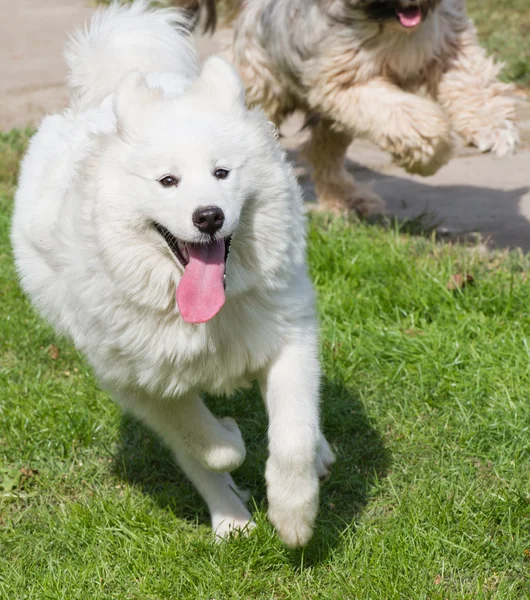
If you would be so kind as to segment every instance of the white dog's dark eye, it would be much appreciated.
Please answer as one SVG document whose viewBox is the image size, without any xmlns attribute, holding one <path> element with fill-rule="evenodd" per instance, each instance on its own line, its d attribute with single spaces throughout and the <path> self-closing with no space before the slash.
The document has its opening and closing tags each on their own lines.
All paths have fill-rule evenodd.
<svg viewBox="0 0 530 600">
<path fill-rule="evenodd" d="M 218 168 L 220 169 L 216 169 L 214 174 L 217 179 L 223 180 L 227 178 L 230 172 L 229 170 L 222 168 Z"/>
<path fill-rule="evenodd" d="M 158 180 L 160 184 L 164 187 L 169 187 L 178 185 L 178 179 L 172 176 L 166 176 L 159 180 Z"/>
</svg>

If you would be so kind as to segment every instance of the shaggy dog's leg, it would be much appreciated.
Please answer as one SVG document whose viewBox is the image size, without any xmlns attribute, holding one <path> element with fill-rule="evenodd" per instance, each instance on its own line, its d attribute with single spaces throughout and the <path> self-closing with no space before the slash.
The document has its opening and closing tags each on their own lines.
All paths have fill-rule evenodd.
<svg viewBox="0 0 530 600">
<path fill-rule="evenodd" d="M 286 345 L 261 378 L 261 386 L 269 417 L 269 457 L 266 468 L 266 477 L 269 507 L 268 516 L 283 541 L 290 547 L 303 546 L 309 541 L 318 509 L 319 481 L 317 470 L 317 455 L 320 438 L 318 401 L 319 395 L 319 366 L 316 340 L 308 334 L 303 341 Z"/>
<path fill-rule="evenodd" d="M 160 435 L 165 442 L 175 453 L 183 448 L 190 456 L 197 460 L 207 469 L 221 472 L 230 471 L 241 465 L 244 460 L 246 451 L 240 430 L 232 418 L 216 419 L 197 395 L 174 399 L 158 400 L 137 396 L 117 397 L 123 406 Z"/>
<path fill-rule="evenodd" d="M 354 135 L 368 138 L 393 156 L 395 162 L 410 172 L 430 176 L 449 160 L 452 147 L 449 123 L 439 106 L 429 99 L 406 92 L 384 79 L 378 78 L 367 82 L 344 87 L 315 85 L 310 94 L 310 104 L 334 120 Z"/>
<path fill-rule="evenodd" d="M 361 217 L 380 214 L 384 211 L 384 201 L 374 192 L 357 184 L 352 176 L 346 169 L 344 165 L 346 151 L 352 140 L 351 136 L 345 132 L 334 130 L 331 121 L 323 119 L 312 128 L 312 136 L 304 148 L 304 154 L 312 168 L 312 176 L 320 204 L 336 213 L 351 209 L 356 211 Z"/>
<path fill-rule="evenodd" d="M 497 64 L 487 56 L 485 50 L 478 44 L 473 30 L 470 25 L 458 41 L 457 54 L 450 67 L 443 75 L 439 86 L 438 99 L 448 116 L 455 131 L 462 136 L 467 144 L 476 146 L 482 152 L 493 151 L 500 157 L 514 152 L 518 142 L 518 136 L 515 123 L 516 117 L 516 108 L 514 100 L 506 95 L 513 87 L 501 82 L 496 78 L 502 66 Z"/>
</svg>

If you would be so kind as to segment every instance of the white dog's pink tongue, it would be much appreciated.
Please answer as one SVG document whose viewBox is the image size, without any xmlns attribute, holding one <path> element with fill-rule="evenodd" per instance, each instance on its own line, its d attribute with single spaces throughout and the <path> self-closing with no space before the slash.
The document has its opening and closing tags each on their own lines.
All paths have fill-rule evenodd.
<svg viewBox="0 0 530 600">
<path fill-rule="evenodd" d="M 421 11 L 419 7 L 411 7 L 404 9 L 399 9 L 396 11 L 399 20 L 402 26 L 408 28 L 415 27 L 421 23 L 422 17 Z"/>
<path fill-rule="evenodd" d="M 189 262 L 177 287 L 176 296 L 178 306 L 183 319 L 190 323 L 203 323 L 214 317 L 219 311 L 225 302 L 224 281 L 225 261 L 225 241 L 218 241 L 207 245 L 187 244 L 187 248 L 189 255 Z"/>
</svg>

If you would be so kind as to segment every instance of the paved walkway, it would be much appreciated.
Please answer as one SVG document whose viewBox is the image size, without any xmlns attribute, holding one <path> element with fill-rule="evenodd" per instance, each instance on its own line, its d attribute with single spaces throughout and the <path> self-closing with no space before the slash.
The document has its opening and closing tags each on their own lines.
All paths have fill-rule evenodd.
<svg viewBox="0 0 530 600">
<path fill-rule="evenodd" d="M 521 247 L 530 251 L 530 102 L 521 94 L 519 104 L 523 144 L 517 155 L 503 159 L 465 149 L 435 176 L 427 179 L 408 175 L 391 164 L 388 156 L 367 142 L 357 141 L 350 148 L 348 155 L 352 171 L 359 180 L 369 184 L 386 199 L 390 213 L 400 218 L 413 218 L 424 212 L 451 237 L 479 231 L 499 246 Z M 44 114 L 57 111 L 66 105 L 67 97 L 64 84 L 66 70 L 62 55 L 62 48 L 69 31 L 85 22 L 94 8 L 84 0 L 0 0 L 0 14 L 9 16 L 0 21 L 0 130 L 37 123 Z M 309 201 L 314 201 L 314 192 L 308 178 L 306 166 L 300 161 L 296 150 L 303 138 L 298 132 L 300 121 L 294 118 L 283 129 L 285 145 L 296 163 L 300 180 Z M 220 51 L 229 37 L 229 31 L 217 33 L 213 39 L 203 38 L 198 41 L 201 58 Z"/>
</svg>

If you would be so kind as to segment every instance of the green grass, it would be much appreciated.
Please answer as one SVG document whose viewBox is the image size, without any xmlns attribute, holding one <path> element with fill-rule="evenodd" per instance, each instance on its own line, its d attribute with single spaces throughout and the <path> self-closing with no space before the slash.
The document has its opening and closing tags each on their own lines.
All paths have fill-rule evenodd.
<svg viewBox="0 0 530 600">
<path fill-rule="evenodd" d="M 310 263 L 319 296 L 322 337 L 324 428 L 339 457 L 332 478 L 324 487 L 314 541 L 302 552 L 284 548 L 265 519 L 264 469 L 266 428 L 263 408 L 255 390 L 239 393 L 232 399 L 210 399 L 215 413 L 235 416 L 247 441 L 248 459 L 235 474 L 236 481 L 252 491 L 258 526 L 249 538 L 213 545 L 203 502 L 175 467 L 167 451 L 143 427 L 127 419 L 97 385 L 84 359 L 33 312 L 17 285 L 8 239 L 9 217 L 17 161 L 28 134 L 13 132 L 0 138 L 1 189 L 0 232 L 0 300 L 4 317 L 0 323 L 0 599 L 98 600 L 249 599 L 435 599 L 530 598 L 530 281 L 527 276 L 530 259 L 517 253 L 482 254 L 461 246 L 441 245 L 420 236 L 408 236 L 396 230 L 315 218 L 310 230 Z M 472 273 L 476 284 L 453 292 L 445 285 L 455 273 Z"/>
<path fill-rule="evenodd" d="M 530 0 L 468 0 L 468 10 L 478 29 L 480 39 L 488 50 L 505 63 L 503 78 L 525 86 L 530 86 Z"/>
</svg>

